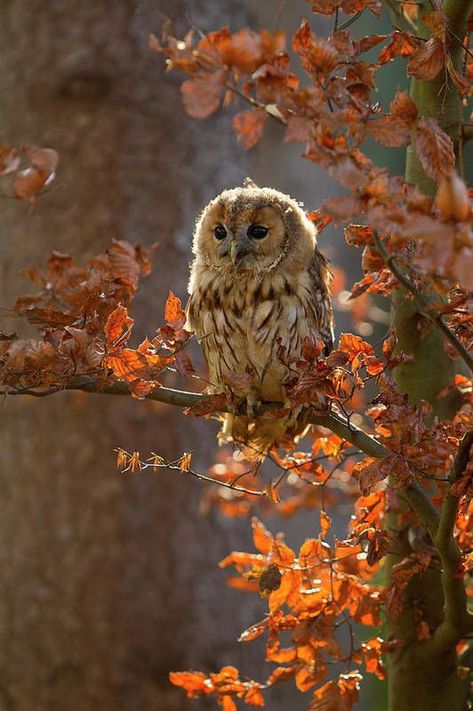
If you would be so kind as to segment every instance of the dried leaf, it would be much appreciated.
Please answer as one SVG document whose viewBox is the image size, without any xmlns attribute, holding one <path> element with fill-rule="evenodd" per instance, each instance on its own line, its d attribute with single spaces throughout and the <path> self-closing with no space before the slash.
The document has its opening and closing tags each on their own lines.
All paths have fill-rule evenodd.
<svg viewBox="0 0 473 711">
<path fill-rule="evenodd" d="M 182 308 L 180 299 L 170 291 L 165 306 L 165 320 L 168 326 L 175 330 L 179 330 L 183 328 L 186 321 L 186 316 L 184 311 Z"/>
<path fill-rule="evenodd" d="M 453 143 L 449 136 L 442 130 L 434 119 L 430 118 L 422 118 L 418 122 L 415 134 L 414 144 L 416 152 L 424 172 L 435 181 L 439 181 L 441 176 L 451 174 L 454 168 L 455 162 L 455 157 Z"/>
<path fill-rule="evenodd" d="M 262 138 L 263 133 L 266 120 L 266 111 L 261 108 L 256 108 L 243 111 L 238 114 L 233 118 L 232 125 L 237 135 L 239 144 L 246 150 L 253 148 Z"/>
<path fill-rule="evenodd" d="M 446 59 L 446 54 L 442 42 L 436 37 L 431 37 L 428 41 L 419 45 L 410 58 L 407 69 L 407 75 L 421 80 L 428 81 L 433 79 L 437 76 L 444 66 Z"/>
<path fill-rule="evenodd" d="M 199 119 L 204 119 L 217 111 L 221 104 L 227 75 L 227 70 L 217 70 L 217 71 L 205 73 L 190 80 L 186 80 L 181 86 L 181 92 L 185 108 L 187 112 L 191 117 Z"/>
</svg>

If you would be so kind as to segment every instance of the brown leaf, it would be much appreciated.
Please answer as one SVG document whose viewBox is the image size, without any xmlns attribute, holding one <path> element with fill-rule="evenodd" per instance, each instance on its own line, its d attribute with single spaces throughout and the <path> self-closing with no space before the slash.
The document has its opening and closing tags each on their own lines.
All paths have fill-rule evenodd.
<svg viewBox="0 0 473 711">
<path fill-rule="evenodd" d="M 409 124 L 402 119 L 394 116 L 387 116 L 367 122 L 367 132 L 378 142 L 389 147 L 400 147 L 407 144 L 410 139 L 410 129 Z"/>
<path fill-rule="evenodd" d="M 382 459 L 371 461 L 371 463 L 368 458 L 356 464 L 353 471 L 355 473 L 359 473 L 359 484 L 361 492 L 364 496 L 368 495 L 376 483 L 385 479 L 389 474 L 393 472 L 398 460 L 398 454 L 392 454 Z"/>
<path fill-rule="evenodd" d="M 434 79 L 442 69 L 445 63 L 446 54 L 442 42 L 436 37 L 431 37 L 428 41 L 419 45 L 410 58 L 407 69 L 407 75 L 415 77 L 417 79 L 428 81 Z"/>
<path fill-rule="evenodd" d="M 404 92 L 398 91 L 395 96 L 390 105 L 390 114 L 394 117 L 399 118 L 409 123 L 413 122 L 417 118 L 418 114 L 416 105 L 408 93 Z"/>
<path fill-rule="evenodd" d="M 237 135 L 239 144 L 246 150 L 252 149 L 261 139 L 263 134 L 266 119 L 266 111 L 260 108 L 245 110 L 234 116 L 232 121 L 232 125 Z"/>
<path fill-rule="evenodd" d="M 191 117 L 199 119 L 204 119 L 217 111 L 221 104 L 223 92 L 227 75 L 227 71 L 222 69 L 212 72 L 205 73 L 190 80 L 186 80 L 181 86 L 181 92 L 185 108 L 187 112 Z"/>
<path fill-rule="evenodd" d="M 309 73 L 320 73 L 326 75 L 330 73 L 338 64 L 338 52 L 334 44 L 323 38 L 315 36 L 312 32 L 307 21 L 303 21 L 300 27 L 293 37 L 292 44 L 293 50 L 301 57 L 304 68 Z"/>
<path fill-rule="evenodd" d="M 455 163 L 455 157 L 453 143 L 450 137 L 441 129 L 436 121 L 432 118 L 422 118 L 418 122 L 415 134 L 414 144 L 416 152 L 424 172 L 435 181 L 439 181 L 442 175 L 448 175 L 453 171 Z"/>
<path fill-rule="evenodd" d="M 201 416 L 221 411 L 228 403 L 228 399 L 225 393 L 217 393 L 219 394 L 210 395 L 205 397 L 192 407 L 185 410 L 185 414 Z"/>
<path fill-rule="evenodd" d="M 24 149 L 33 167 L 48 173 L 54 173 L 57 169 L 59 161 L 59 155 L 57 151 L 51 148 L 45 148 L 34 146 L 26 146 Z"/>
<path fill-rule="evenodd" d="M 450 76 L 460 94 L 464 97 L 468 97 L 473 95 L 473 88 L 472 83 L 468 81 L 466 77 L 461 76 L 456 70 L 454 66 L 450 55 L 447 55 L 447 68 Z"/>
</svg>

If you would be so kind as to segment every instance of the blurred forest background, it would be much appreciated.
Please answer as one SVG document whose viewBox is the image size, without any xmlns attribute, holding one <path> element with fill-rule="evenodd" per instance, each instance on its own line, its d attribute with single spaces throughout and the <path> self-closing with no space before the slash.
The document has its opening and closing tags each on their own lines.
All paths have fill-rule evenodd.
<svg viewBox="0 0 473 711">
<path fill-rule="evenodd" d="M 261 616 L 263 605 L 226 585 L 217 564 L 229 551 L 251 547 L 248 521 L 200 511 L 202 484 L 172 473 L 119 476 L 115 466 L 113 447 L 158 452 L 171 460 L 193 449 L 196 468 L 204 472 L 214 459 L 216 426 L 184 416 L 174 407 L 107 396 L 65 393 L 44 400 L 9 398 L 2 403 L 0 447 L 0 708 L 9 711 L 77 710 L 174 711 L 186 707 L 182 691 L 169 685 L 168 671 L 194 668 L 212 670 L 233 663 L 256 678 L 265 676 L 263 644 L 237 645 L 238 633 Z M 299 158 L 300 146 L 283 144 L 281 127 L 271 125 L 262 144 L 246 155 L 237 144 L 228 113 L 221 112 L 203 123 L 188 118 L 181 104 L 178 76 L 165 74 L 163 59 L 148 49 L 148 34 L 158 32 L 166 17 L 174 21 L 178 35 L 193 25 L 205 32 L 229 24 L 232 30 L 247 26 L 285 29 L 289 37 L 311 10 L 306 1 L 117 0 L 48 0 L 4 0 L 0 8 L 2 115 L 0 130 L 3 143 L 51 146 L 61 154 L 58 178 L 29 214 L 27 204 L 4 197 L 0 245 L 1 307 L 6 310 L 28 287 L 21 270 L 42 263 L 53 248 L 82 261 L 106 248 L 114 236 L 147 245 L 158 242 L 152 275 L 144 281 L 133 310 L 140 336 L 162 325 L 164 301 L 170 288 L 185 301 L 193 224 L 198 211 L 221 190 L 240 183 L 245 176 L 293 195 L 312 210 L 339 188 L 321 169 Z M 320 240 L 323 251 L 346 272 L 347 286 L 362 275 L 339 230 L 327 229 Z M 283 523 L 291 545 L 315 533 L 313 513 Z M 271 709 L 305 709 L 308 700 L 288 696 L 291 690 L 275 689 Z M 403 152 L 376 147 L 377 161 L 402 174 Z M 394 62 L 382 69 L 387 96 L 404 87 Z M 373 686 L 366 691 L 364 708 L 383 709 Z M 337 331 L 354 328 L 346 311 L 338 310 Z M 312 27 L 321 35 L 328 29 L 322 17 L 311 17 Z M 190 708 L 208 708 L 204 700 L 190 702 Z M 275 517 L 268 523 L 274 532 L 282 525 Z M 370 31 L 366 21 L 354 30 L 364 34 Z M 383 314 L 377 313 L 377 326 L 384 334 Z"/>
</svg>

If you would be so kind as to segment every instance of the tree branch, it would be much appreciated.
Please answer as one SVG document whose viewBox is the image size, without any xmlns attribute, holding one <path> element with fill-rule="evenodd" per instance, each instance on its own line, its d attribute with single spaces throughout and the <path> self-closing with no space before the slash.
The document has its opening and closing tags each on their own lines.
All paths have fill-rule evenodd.
<svg viewBox="0 0 473 711">
<path fill-rule="evenodd" d="M 308 419 L 308 423 L 324 427 L 350 442 L 361 451 L 374 458 L 382 458 L 390 455 L 391 451 L 376 439 L 353 424 L 347 419 L 334 412 L 319 413 L 315 411 Z M 28 395 L 38 397 L 44 397 L 64 390 L 75 391 L 82 391 L 94 394 L 130 395 L 127 384 L 118 382 L 110 384 L 101 383 L 82 376 L 74 379 L 67 385 L 60 389 L 56 389 L 45 392 L 24 389 L 20 390 L 0 391 L 0 395 Z M 433 537 L 437 529 L 439 518 L 439 513 L 421 487 L 417 482 L 413 482 L 406 486 L 401 487 L 401 491 L 411 507 L 429 531 Z M 152 391 L 146 399 L 186 408 L 195 406 L 207 396 L 201 393 L 182 391 L 164 387 L 159 387 Z M 272 403 L 268 402 L 263 404 L 261 412 L 270 409 L 278 409 L 282 407 L 282 403 Z M 261 495 L 257 491 L 246 492 Z M 199 478 L 204 479 L 203 474 Z"/>
<path fill-rule="evenodd" d="M 394 254 L 389 254 L 378 234 L 374 232 L 374 239 L 378 252 L 397 279 L 414 297 L 419 307 L 426 317 L 432 320 L 455 348 L 468 367 L 473 371 L 473 357 L 458 338 L 449 328 L 445 323 L 441 315 L 432 311 L 429 302 L 418 290 L 406 274 L 401 269 L 396 262 Z"/>
<path fill-rule="evenodd" d="M 448 648 L 473 628 L 473 616 L 468 613 L 466 593 L 462 576 L 458 577 L 461 560 L 461 552 L 454 538 L 454 529 L 460 498 L 449 491 L 443 503 L 437 532 L 433 537 L 434 544 L 440 556 L 442 565 L 442 581 L 445 598 L 445 618 L 435 633 L 434 644 L 440 648 Z M 450 488 L 462 475 L 469 461 L 471 447 L 473 443 L 473 430 L 466 433 L 462 440 L 450 471 L 449 478 Z"/>
</svg>

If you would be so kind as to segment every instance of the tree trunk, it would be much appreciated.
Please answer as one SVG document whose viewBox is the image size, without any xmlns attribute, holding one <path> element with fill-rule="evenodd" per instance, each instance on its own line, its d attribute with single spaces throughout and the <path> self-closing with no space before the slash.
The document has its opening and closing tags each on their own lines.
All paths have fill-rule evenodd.
<svg viewBox="0 0 473 711">
<path fill-rule="evenodd" d="M 214 441 L 214 428 L 163 406 L 114 397 L 64 393 L 40 401 L 8 397 L 3 404 L 0 455 L 0 707 L 6 711 L 110 709 L 169 711 L 183 708 L 183 693 L 168 683 L 168 671 L 193 667 L 213 670 L 232 661 L 249 673 L 257 673 L 258 647 L 238 649 L 233 643 L 239 631 L 260 613 L 241 594 L 225 587 L 216 563 L 230 550 L 249 544 L 241 538 L 248 524 L 198 514 L 201 485 L 174 473 L 121 475 L 115 469 L 113 447 L 121 446 L 174 458 L 193 448 L 195 465 L 205 470 Z M 27 205 L 4 198 L 1 243 L 1 307 L 9 307 L 17 294 L 30 290 L 19 271 L 33 264 L 42 264 L 51 248 L 72 254 L 79 262 L 105 249 L 113 236 L 158 245 L 154 274 L 143 284 L 134 311 L 141 334 L 163 324 L 163 303 L 169 288 L 184 298 L 194 216 L 211 196 L 245 177 L 244 160 L 225 117 L 198 124 L 183 115 L 176 78 L 165 76 L 162 59 L 147 50 L 147 33 L 159 31 L 164 11 L 183 19 L 188 3 L 156 3 L 140 1 L 4 0 L 0 10 L 2 109 L 2 142 L 9 144 L 35 144 L 57 148 L 61 159 L 58 176 L 49 191 L 38 199 L 31 215 Z M 237 0 L 218 4 L 203 0 L 194 2 L 191 20 L 204 31 L 232 20 L 245 25 L 245 14 Z M 22 324 L 8 323 L 11 331 Z"/>
<path fill-rule="evenodd" d="M 420 610 L 430 629 L 435 630 L 443 619 L 444 598 L 440 570 L 436 563 L 423 575 L 415 575 L 408 584 L 404 596 L 404 608 L 400 615 L 388 621 L 388 638 L 402 640 L 403 646 L 389 655 L 388 694 L 389 711 L 410 711 L 414 707 L 420 711 L 434 708 L 464 711 L 469 683 L 458 676 L 455 642 L 448 648 L 441 648 L 432 640 L 417 640 L 416 629 L 419 619 L 416 613 Z M 440 398 L 439 393 L 452 379 L 459 366 L 449 359 L 444 349 L 442 334 L 434 327 L 426 334 L 419 329 L 421 316 L 415 303 L 407 299 L 404 290 L 400 289 L 393 296 L 393 324 L 398 338 L 400 350 L 414 355 L 414 362 L 400 366 L 395 370 L 395 378 L 401 392 L 407 393 L 412 404 L 424 399 L 432 404 L 434 414 L 444 419 L 453 416 L 458 405 L 456 397 Z M 455 87 L 442 71 L 436 79 L 429 81 L 411 80 L 411 95 L 417 106 L 420 116 L 434 117 L 455 142 L 458 137 L 462 111 L 461 101 Z M 399 516 L 391 513 L 388 517 L 388 527 L 392 535 L 391 553 L 387 559 L 387 573 L 390 580 L 393 565 L 412 552 L 405 526 L 403 531 Z M 463 3 L 456 0 L 446 0 L 444 6 L 449 28 L 457 37 L 464 37 L 466 22 L 473 5 L 471 0 Z M 423 172 L 413 149 L 408 148 L 406 165 L 406 182 L 418 185 L 426 194 L 435 195 L 436 186 Z M 451 56 L 457 71 L 461 71 L 461 45 L 452 41 Z M 433 9 L 428 1 L 419 7 L 420 16 Z M 431 33 L 421 23 L 417 32 L 428 38 Z"/>
</svg>

